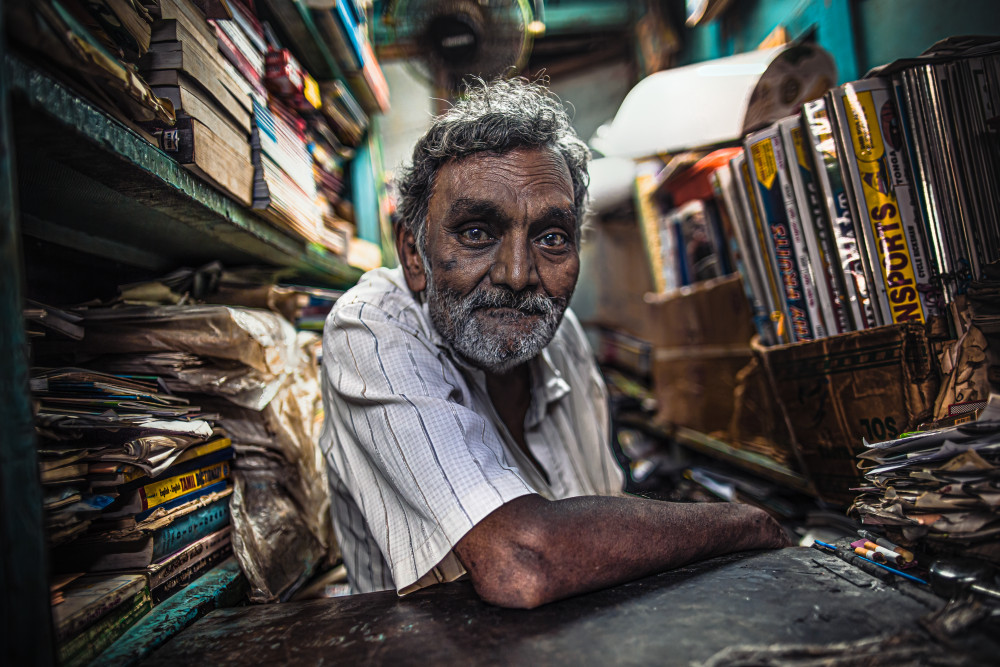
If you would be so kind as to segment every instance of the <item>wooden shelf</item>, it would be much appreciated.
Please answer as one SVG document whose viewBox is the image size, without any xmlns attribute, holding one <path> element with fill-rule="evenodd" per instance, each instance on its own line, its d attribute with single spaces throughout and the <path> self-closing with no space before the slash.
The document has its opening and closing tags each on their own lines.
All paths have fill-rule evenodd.
<svg viewBox="0 0 1000 667">
<path fill-rule="evenodd" d="M 805 477 L 761 455 L 735 448 L 728 444 L 700 432 L 684 427 L 677 427 L 672 437 L 681 445 L 737 466 L 771 480 L 789 488 L 815 496 L 815 491 Z"/>
<path fill-rule="evenodd" d="M 9 53 L 5 60 L 9 82 L 17 163 L 16 169 L 24 234 L 157 272 L 219 260 L 226 266 L 263 265 L 280 268 L 285 275 L 339 288 L 354 284 L 363 272 L 332 253 L 280 229 L 188 171 L 138 133 L 86 101 L 68 87 Z"/>
</svg>

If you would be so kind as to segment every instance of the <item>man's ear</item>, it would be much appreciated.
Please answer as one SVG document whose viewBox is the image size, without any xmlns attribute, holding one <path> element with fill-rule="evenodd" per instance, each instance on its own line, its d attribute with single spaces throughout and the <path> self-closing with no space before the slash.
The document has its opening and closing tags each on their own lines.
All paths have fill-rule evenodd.
<svg viewBox="0 0 1000 667">
<path fill-rule="evenodd" d="M 422 292 L 426 287 L 426 278 L 423 262 L 417 249 L 416 240 L 412 232 L 399 227 L 396 236 L 396 248 L 408 287 L 415 293 Z"/>
</svg>

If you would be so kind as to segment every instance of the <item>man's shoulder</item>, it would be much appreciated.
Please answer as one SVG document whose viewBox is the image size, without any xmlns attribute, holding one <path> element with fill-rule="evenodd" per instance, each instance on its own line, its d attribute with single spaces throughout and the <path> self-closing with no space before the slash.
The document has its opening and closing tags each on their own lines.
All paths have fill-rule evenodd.
<svg viewBox="0 0 1000 667">
<path fill-rule="evenodd" d="M 393 319 L 409 319 L 420 314 L 420 306 L 406 284 L 401 269 L 382 267 L 366 272 L 357 283 L 339 298 L 331 311 L 327 324 L 331 325 L 338 317 L 365 317 L 364 312 L 368 311 L 368 317 L 387 317 Z"/>
</svg>

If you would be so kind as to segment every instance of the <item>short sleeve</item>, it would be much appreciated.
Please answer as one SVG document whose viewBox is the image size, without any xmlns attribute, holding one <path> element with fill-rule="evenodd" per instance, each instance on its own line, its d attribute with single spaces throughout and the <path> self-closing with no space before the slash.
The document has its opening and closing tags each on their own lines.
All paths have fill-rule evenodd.
<svg viewBox="0 0 1000 667">
<path fill-rule="evenodd" d="M 497 429 L 474 409 L 470 387 L 445 354 L 421 329 L 417 319 L 408 320 L 404 310 L 397 317 L 370 303 L 356 302 L 336 307 L 326 324 L 323 349 L 324 389 L 328 396 L 326 437 L 336 442 L 324 444 L 328 464 L 353 496 L 391 571 L 397 590 L 402 592 L 428 577 L 446 559 L 453 577 L 464 572 L 451 552 L 455 544 L 480 521 L 503 504 L 534 491 L 507 456 Z"/>
</svg>

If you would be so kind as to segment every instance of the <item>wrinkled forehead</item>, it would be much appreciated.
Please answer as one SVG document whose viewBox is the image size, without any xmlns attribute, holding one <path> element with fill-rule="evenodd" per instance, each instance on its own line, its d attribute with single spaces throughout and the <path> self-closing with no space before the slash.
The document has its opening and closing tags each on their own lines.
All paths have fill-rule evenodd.
<svg viewBox="0 0 1000 667">
<path fill-rule="evenodd" d="M 503 152 L 481 152 L 453 159 L 444 164 L 437 170 L 430 192 L 431 207 L 440 211 L 440 207 L 457 198 L 474 197 L 502 200 L 517 199 L 523 203 L 542 199 L 550 206 L 562 199 L 569 208 L 575 206 L 574 185 L 566 160 L 558 150 L 549 146 L 537 147 L 519 147 Z"/>
</svg>

